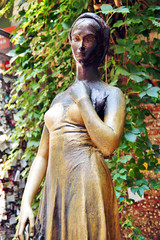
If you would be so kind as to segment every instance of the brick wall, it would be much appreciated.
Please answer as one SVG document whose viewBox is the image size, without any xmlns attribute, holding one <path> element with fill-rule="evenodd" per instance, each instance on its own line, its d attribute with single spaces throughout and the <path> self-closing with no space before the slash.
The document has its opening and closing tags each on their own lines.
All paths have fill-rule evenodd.
<svg viewBox="0 0 160 240">
<path fill-rule="evenodd" d="M 144 198 L 145 199 L 135 203 L 134 203 L 129 206 L 124 207 L 121 218 L 122 222 L 125 220 L 125 215 L 130 216 L 133 220 L 133 226 L 138 227 L 141 231 L 141 235 L 145 237 L 145 240 L 160 240 L 160 190 L 158 189 L 156 190 L 145 191 Z M 150 110 L 154 117 L 154 119 L 152 116 L 146 117 L 147 131 L 148 129 L 149 138 L 152 143 L 152 144 L 156 144 L 160 146 L 160 104 L 155 105 L 153 104 L 148 104 L 147 108 Z M 145 170 L 144 175 L 147 180 L 151 179 L 160 180 L 160 172 L 156 174 L 152 171 L 146 171 Z M 122 235 L 122 240 L 127 240 L 132 239 L 128 237 L 128 236 L 130 232 L 131 231 L 123 229 L 121 229 Z M 160 159 L 159 162 L 160 164 Z"/>
<path fill-rule="evenodd" d="M 155 118 L 155 119 L 151 116 L 150 116 L 146 118 L 147 128 L 150 140 L 152 143 L 160 145 L 160 104 L 155 105 L 153 104 L 148 104 L 148 108 L 151 112 Z"/>
</svg>

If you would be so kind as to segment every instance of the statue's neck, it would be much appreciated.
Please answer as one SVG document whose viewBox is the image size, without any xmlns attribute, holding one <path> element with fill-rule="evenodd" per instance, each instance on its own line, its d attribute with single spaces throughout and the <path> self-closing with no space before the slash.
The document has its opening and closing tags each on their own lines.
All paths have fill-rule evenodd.
<svg viewBox="0 0 160 240">
<path fill-rule="evenodd" d="M 82 65 L 78 63 L 77 62 L 76 69 L 76 76 L 77 74 L 76 78 L 80 81 L 84 81 L 84 80 L 88 82 L 94 82 L 99 80 L 98 68 L 94 64 L 90 65 Z"/>
</svg>

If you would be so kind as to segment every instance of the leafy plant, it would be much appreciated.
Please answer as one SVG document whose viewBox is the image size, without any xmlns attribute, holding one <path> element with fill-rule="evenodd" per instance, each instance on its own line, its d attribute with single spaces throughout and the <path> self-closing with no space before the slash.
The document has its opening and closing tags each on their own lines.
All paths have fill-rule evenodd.
<svg viewBox="0 0 160 240">
<path fill-rule="evenodd" d="M 148 163 L 148 169 L 158 172 L 160 168 L 157 159 L 159 155 L 158 147 L 149 141 L 145 120 L 145 116 L 152 115 L 146 107 L 148 103 L 154 104 L 159 103 L 159 94 L 160 89 L 158 86 L 154 86 L 153 77 L 160 78 L 158 67 L 159 65 L 159 57 L 155 54 L 158 50 L 157 46 L 160 44 L 159 39 L 154 39 L 152 48 L 156 51 L 155 52 L 147 45 L 145 40 L 141 40 L 152 31 L 157 31 L 160 29 L 153 27 L 153 18 L 153 12 L 160 8 L 151 6 L 146 12 L 146 8 L 141 8 L 140 4 L 137 3 L 129 5 L 127 9 L 123 7 L 117 9 L 113 9 L 112 6 L 105 4 L 101 6 L 101 11 L 104 15 L 110 13 L 112 17 L 114 13 L 122 12 L 124 20 L 113 21 L 115 20 L 107 16 L 108 22 L 111 28 L 112 50 L 112 55 L 106 64 L 109 68 L 107 79 L 108 82 L 113 85 L 120 84 L 121 75 L 125 77 L 125 83 L 120 85 L 121 88 L 125 94 L 127 106 L 127 114 L 124 134 L 120 145 L 116 155 L 111 159 L 107 161 L 112 170 L 112 175 L 116 182 L 116 190 L 117 196 L 119 198 L 123 189 L 122 185 L 129 187 L 131 187 L 132 192 L 137 193 L 141 196 L 144 192 L 144 191 L 149 189 L 149 185 L 143 176 L 142 171 L 145 170 L 144 163 Z M 123 32 L 123 38 L 115 38 L 115 33 L 120 31 Z"/>
<path fill-rule="evenodd" d="M 152 42 L 147 43 L 147 38 L 153 30 L 159 33 L 158 23 L 157 26 L 154 21 L 159 21 L 158 14 L 159 10 L 159 6 L 150 6 L 149 8 L 143 7 L 137 2 L 133 3 L 129 1 L 128 8 L 124 7 L 112 9 L 112 6 L 105 4 L 101 6 L 101 12 L 110 26 L 111 30 L 111 51 L 106 63 L 107 72 L 108 72 L 106 79 L 110 85 L 119 85 L 126 97 L 127 111 L 126 118 L 125 131 L 122 138 L 121 143 L 118 149 L 112 157 L 106 160 L 110 169 L 112 170 L 111 174 L 115 182 L 115 189 L 117 198 L 121 199 L 125 198 L 123 205 L 131 203 L 126 198 L 127 187 L 131 187 L 132 193 L 138 193 L 140 197 L 143 195 L 145 190 L 149 190 L 151 188 L 157 189 L 159 186 L 159 181 L 155 180 L 151 180 L 148 182 L 144 177 L 143 172 L 146 168 L 146 164 L 148 170 L 153 170 L 156 174 L 160 169 L 157 158 L 159 157 L 159 147 L 151 143 L 148 137 L 146 126 L 145 118 L 150 115 L 154 117 L 151 112 L 147 109 L 147 104 L 159 104 L 160 101 L 159 94 L 160 89 L 158 80 L 155 85 L 154 79 L 160 79 L 159 70 L 159 48 L 160 40 L 154 38 Z M 141 236 L 141 230 L 133 226 L 132 219 L 126 215 L 126 220 L 121 227 L 133 229 L 129 236 L 132 239 L 146 239 Z M 121 12 L 120 18 L 116 22 L 114 18 L 115 14 Z"/>
<path fill-rule="evenodd" d="M 9 53 L 12 58 L 11 61 L 17 63 L 12 67 L 11 71 L 15 71 L 15 73 L 18 77 L 14 84 L 14 88 L 11 100 L 8 107 L 17 109 L 17 113 L 15 115 L 16 125 L 12 135 L 12 140 L 16 142 L 16 145 L 10 158 L 13 159 L 16 153 L 16 149 L 20 147 L 24 140 L 27 144 L 23 157 L 24 159 L 30 163 L 33 159 L 39 143 L 41 129 L 43 125 L 43 120 L 44 114 L 48 108 L 56 94 L 64 90 L 72 80 L 74 76 L 72 69 L 73 65 L 71 57 L 71 49 L 68 43 L 68 33 L 72 23 L 77 16 L 81 13 L 82 9 L 86 8 L 87 1 L 80 1 L 78 4 L 77 1 L 60 1 L 58 4 L 57 1 L 42 1 L 39 3 L 36 1 L 30 4 L 27 11 L 23 8 L 24 1 L 20 2 L 21 9 L 16 21 L 20 21 L 19 27 L 15 31 L 12 40 L 17 47 Z M 18 29 L 22 29 L 19 32 Z"/>
</svg>

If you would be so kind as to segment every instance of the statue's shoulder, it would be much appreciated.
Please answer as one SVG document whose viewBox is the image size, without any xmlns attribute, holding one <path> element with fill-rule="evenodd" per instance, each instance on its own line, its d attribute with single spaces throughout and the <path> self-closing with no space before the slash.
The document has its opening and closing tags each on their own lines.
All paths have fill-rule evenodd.
<svg viewBox="0 0 160 240">
<path fill-rule="evenodd" d="M 107 95 L 115 98 L 125 98 L 123 93 L 121 89 L 115 86 L 107 85 L 107 83 L 105 89 L 106 87 L 106 91 Z"/>
<path fill-rule="evenodd" d="M 62 93 L 58 93 L 52 101 L 51 106 L 49 107 L 51 107 L 61 99 L 64 93 L 65 92 L 60 92 Z"/>
<path fill-rule="evenodd" d="M 50 108 L 55 104 L 60 102 L 64 102 L 69 95 L 69 89 L 66 89 L 66 90 L 62 92 L 57 94 L 53 100 L 51 104 Z"/>
</svg>

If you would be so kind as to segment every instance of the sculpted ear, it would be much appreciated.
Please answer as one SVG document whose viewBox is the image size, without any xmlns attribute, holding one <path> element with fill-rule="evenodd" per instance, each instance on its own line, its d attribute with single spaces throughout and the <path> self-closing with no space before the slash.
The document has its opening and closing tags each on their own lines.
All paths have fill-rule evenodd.
<svg viewBox="0 0 160 240">
<path fill-rule="evenodd" d="M 72 41 L 72 31 L 73 27 L 72 26 L 68 36 L 69 41 L 70 45 Z"/>
</svg>

